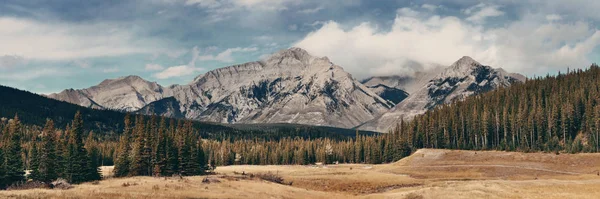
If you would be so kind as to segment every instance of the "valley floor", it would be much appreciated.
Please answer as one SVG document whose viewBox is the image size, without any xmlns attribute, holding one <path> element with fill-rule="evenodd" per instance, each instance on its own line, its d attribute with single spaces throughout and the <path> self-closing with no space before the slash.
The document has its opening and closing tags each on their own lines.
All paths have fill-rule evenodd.
<svg viewBox="0 0 600 199">
<path fill-rule="evenodd" d="M 151 177 L 111 178 L 95 183 L 86 183 L 69 190 L 53 190 L 39 189 L 15 191 L 0 191 L 0 198 L 329 198 L 490 198 L 600 198 L 600 154 L 570 154 L 528 153 L 484 151 L 437 150 L 423 149 L 395 163 L 379 165 L 350 164 L 318 166 L 236 166 L 218 167 L 216 175 L 178 178 L 155 178 Z M 272 183 L 251 175 L 270 173 L 283 177 L 284 184 Z M 111 168 L 102 168 L 108 173 Z M 212 183 L 202 183 L 203 179 Z"/>
</svg>

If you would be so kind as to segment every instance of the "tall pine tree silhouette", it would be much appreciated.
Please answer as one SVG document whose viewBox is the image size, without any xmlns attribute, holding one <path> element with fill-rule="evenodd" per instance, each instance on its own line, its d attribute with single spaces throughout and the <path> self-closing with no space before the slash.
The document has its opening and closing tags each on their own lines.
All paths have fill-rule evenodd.
<svg viewBox="0 0 600 199">
<path fill-rule="evenodd" d="M 21 155 L 22 151 L 21 144 L 22 130 L 22 126 L 18 117 L 19 116 L 15 116 L 13 120 L 9 124 L 8 132 L 7 137 L 4 148 L 4 162 L 4 180 L 6 181 L 6 185 L 8 185 L 24 181 L 24 173 L 23 161 Z"/>
</svg>

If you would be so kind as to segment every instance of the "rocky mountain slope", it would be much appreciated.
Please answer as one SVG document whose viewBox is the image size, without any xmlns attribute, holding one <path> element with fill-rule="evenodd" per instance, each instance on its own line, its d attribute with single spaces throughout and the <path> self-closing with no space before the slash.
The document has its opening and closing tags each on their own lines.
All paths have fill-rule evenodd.
<svg viewBox="0 0 600 199">
<path fill-rule="evenodd" d="M 252 62 L 213 70 L 199 76 L 185 88 L 180 89 L 185 92 L 174 92 L 174 97 L 179 102 L 180 110 L 187 118 L 205 121 L 228 123 L 293 123 L 344 127 L 349 128 L 371 119 L 376 115 L 388 110 L 393 105 L 384 100 L 356 80 L 339 66 L 333 64 L 325 57 L 321 58 L 312 56 L 300 48 L 293 48 L 276 53 L 264 61 Z"/>
<path fill-rule="evenodd" d="M 226 67 L 210 71 L 195 78 L 190 84 L 165 87 L 130 76 L 113 80 L 106 80 L 97 86 L 81 90 L 66 90 L 60 93 L 49 95 L 49 97 L 90 107 L 135 111 L 146 114 L 156 114 L 173 117 L 183 117 L 196 120 L 225 123 L 292 123 L 343 127 L 350 128 L 370 120 L 391 108 L 394 104 L 382 98 L 359 82 L 339 66 L 332 63 L 325 57 L 314 57 L 301 48 L 290 48 L 274 54 L 265 60 Z"/>
<path fill-rule="evenodd" d="M 408 97 L 409 95 L 407 92 L 398 88 L 392 87 L 382 84 L 376 84 L 378 85 L 366 86 L 366 87 L 370 89 L 379 96 L 384 99 L 393 104 L 397 104 Z"/>
<path fill-rule="evenodd" d="M 359 129 L 379 131 L 384 132 L 393 127 L 402 119 L 409 120 L 415 115 L 422 114 L 440 104 L 448 103 L 454 100 L 460 100 L 466 97 L 486 92 L 501 87 L 509 86 L 514 83 L 523 81 L 522 75 L 508 73 L 501 69 L 494 69 L 488 66 L 484 66 L 471 58 L 464 56 L 442 72 L 438 74 L 419 89 L 411 93 L 409 97 L 398 104 L 394 108 L 373 120 L 359 126 Z"/>
<path fill-rule="evenodd" d="M 316 57 L 299 48 L 290 48 L 276 53 L 264 60 L 236 65 L 217 69 L 198 76 L 189 84 L 164 87 L 154 82 L 150 82 L 136 76 L 131 76 L 107 80 L 91 88 L 79 90 L 69 89 L 47 97 L 98 109 L 110 109 L 147 114 L 154 114 L 178 118 L 185 118 L 203 121 L 234 124 L 239 123 L 291 123 L 330 126 L 348 128 L 360 125 L 360 129 L 380 131 L 385 131 L 396 123 L 402 118 L 409 119 L 439 105 L 525 80 L 522 75 L 508 73 L 501 69 L 495 69 L 483 65 L 468 57 L 464 57 L 444 70 L 431 70 L 431 72 L 420 72 L 411 77 L 394 76 L 384 77 L 373 77 L 359 82 L 341 68 L 333 63 L 326 57 Z"/>
<path fill-rule="evenodd" d="M 110 109 L 122 111 L 135 111 L 145 106 L 150 103 L 170 95 L 170 92 L 155 82 L 149 82 L 137 76 L 128 76 L 115 79 L 108 79 L 95 86 L 85 89 L 80 90 L 68 89 L 59 93 L 47 95 L 51 98 L 91 108 L 102 109 Z"/>
</svg>

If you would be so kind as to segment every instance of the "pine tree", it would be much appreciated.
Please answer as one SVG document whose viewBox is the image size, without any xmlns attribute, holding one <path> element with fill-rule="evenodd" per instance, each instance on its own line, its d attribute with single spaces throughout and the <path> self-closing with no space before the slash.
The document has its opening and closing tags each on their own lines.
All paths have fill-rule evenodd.
<svg viewBox="0 0 600 199">
<path fill-rule="evenodd" d="M 179 150 L 175 144 L 174 139 L 172 136 L 167 136 L 165 141 L 166 145 L 165 146 L 166 154 L 165 161 L 166 159 L 165 170 L 165 175 L 172 175 L 178 173 L 179 169 L 179 160 L 178 153 L 179 155 Z"/>
<path fill-rule="evenodd" d="M 134 132 L 135 136 L 134 135 L 135 140 L 133 144 L 132 150 L 132 154 L 130 172 L 130 176 L 146 176 L 150 175 L 149 170 L 150 166 L 149 162 L 150 158 L 150 154 L 146 150 L 146 146 L 147 141 L 146 136 L 146 126 L 144 121 L 144 117 L 140 115 L 140 116 L 136 117 L 135 128 Z"/>
<path fill-rule="evenodd" d="M 167 145 L 166 122 L 164 117 L 162 117 L 160 123 L 157 135 L 156 143 L 154 147 L 155 149 L 154 148 L 153 176 L 163 176 L 167 175 L 166 169 L 167 163 L 166 156 L 167 158 L 167 151 L 166 153 Z"/>
<path fill-rule="evenodd" d="M 66 151 L 65 159 L 67 163 L 65 170 L 65 176 L 69 182 L 75 183 L 79 183 L 91 180 L 97 180 L 96 175 L 100 174 L 93 174 L 98 172 L 97 168 L 93 170 L 93 165 L 91 165 L 91 161 L 87 154 L 86 150 L 83 143 L 83 123 L 81 113 L 77 112 L 71 125 Z"/>
<path fill-rule="evenodd" d="M 120 137 L 114 169 L 114 177 L 123 177 L 129 175 L 130 171 L 131 163 L 130 155 L 131 151 L 131 142 L 130 144 L 131 137 L 131 133 L 132 129 L 131 127 L 130 114 L 126 114 L 124 121 L 124 131 Z"/>
<path fill-rule="evenodd" d="M 57 146 L 56 144 L 57 160 L 57 170 L 58 177 L 66 179 L 67 178 L 66 169 L 69 164 L 67 161 L 66 156 L 67 158 L 67 152 L 68 138 L 70 130 L 70 125 L 68 125 L 64 128 L 66 129 L 56 136 L 57 141 L 56 139 Z"/>
<path fill-rule="evenodd" d="M 84 147 L 86 149 L 88 160 L 87 158 L 86 167 L 86 175 L 87 173 L 86 181 L 100 180 L 102 176 L 100 174 L 101 172 L 99 168 L 101 165 L 101 156 L 99 151 L 96 145 L 94 140 L 94 136 L 93 132 L 90 132 L 86 140 Z"/>
<path fill-rule="evenodd" d="M 58 178 L 58 174 L 57 172 L 58 168 L 57 163 L 57 155 L 58 157 L 56 146 L 56 137 L 55 133 L 54 124 L 52 120 L 47 120 L 44 128 L 42 132 L 42 140 L 41 142 L 39 166 L 37 169 L 39 172 L 39 178 L 35 180 L 37 180 L 48 183 L 53 180 Z"/>
<path fill-rule="evenodd" d="M 189 125 L 191 125 L 191 122 L 186 122 L 184 127 L 180 133 L 178 143 L 179 147 L 178 154 L 179 169 L 178 173 L 183 176 L 190 175 L 192 171 L 191 166 L 191 158 L 192 156 L 191 151 L 191 147 L 189 139 L 190 129 Z"/>
<path fill-rule="evenodd" d="M 153 173 L 153 166 L 156 161 L 156 146 L 155 148 L 156 143 L 156 139 L 158 132 L 156 117 L 155 115 L 152 115 L 150 120 L 148 122 L 147 127 L 147 131 L 145 135 L 145 139 L 146 139 L 143 152 L 146 158 L 148 159 L 145 159 L 145 165 L 147 165 L 147 169 L 146 174 L 148 175 L 152 175 Z"/>
<path fill-rule="evenodd" d="M 7 179 L 6 178 L 6 168 L 4 151 L 2 146 L 0 146 L 0 189 L 3 189 L 9 184 Z M 1 128 L 0 130 L 1 132 Z"/>
<path fill-rule="evenodd" d="M 21 146 L 22 128 L 19 118 L 16 115 L 10 123 L 8 133 L 4 148 L 4 165 L 5 177 L 6 185 L 10 185 L 14 183 L 22 182 L 24 179 L 24 168 L 23 161 L 21 156 L 22 150 Z"/>
<path fill-rule="evenodd" d="M 40 180 L 41 175 L 39 170 L 40 160 L 40 156 L 37 144 L 38 142 L 36 138 L 37 138 L 37 136 L 33 136 L 31 143 L 29 159 L 29 170 L 31 170 L 31 172 L 29 176 L 28 175 L 29 179 L 36 180 L 36 181 Z"/>
</svg>

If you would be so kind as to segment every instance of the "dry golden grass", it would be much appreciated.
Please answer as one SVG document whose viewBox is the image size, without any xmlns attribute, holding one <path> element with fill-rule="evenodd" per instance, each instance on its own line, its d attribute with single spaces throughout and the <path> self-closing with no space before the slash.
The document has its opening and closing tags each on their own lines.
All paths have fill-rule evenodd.
<svg viewBox="0 0 600 199">
<path fill-rule="evenodd" d="M 600 168 L 600 154 L 563 154 L 495 152 L 436 150 L 424 149 L 418 151 L 413 155 L 393 164 L 373 165 L 354 164 L 330 165 L 321 167 L 296 165 L 292 166 L 230 166 L 217 168 L 218 175 L 208 177 L 221 182 L 207 184 L 201 183 L 205 176 L 188 177 L 183 180 L 176 178 L 159 178 L 145 177 L 123 178 L 110 178 L 111 167 L 103 167 L 103 174 L 109 178 L 96 185 L 89 183 L 78 185 L 69 190 L 48 190 L 40 189 L 16 191 L 0 191 L 0 198 L 329 198 L 408 198 L 412 199 L 431 198 L 596 198 L 600 195 L 600 177 L 597 172 Z M 291 186 L 274 183 L 241 175 L 242 172 L 246 174 L 273 173 L 282 177 L 286 183 L 292 182 Z"/>
</svg>

